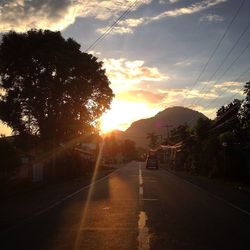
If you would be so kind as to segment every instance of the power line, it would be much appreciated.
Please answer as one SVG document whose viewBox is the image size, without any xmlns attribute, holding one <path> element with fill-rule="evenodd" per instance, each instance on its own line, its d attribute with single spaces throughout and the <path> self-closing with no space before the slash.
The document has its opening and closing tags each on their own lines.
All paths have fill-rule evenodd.
<svg viewBox="0 0 250 250">
<path fill-rule="evenodd" d="M 201 77 L 205 71 L 208 65 L 215 54 L 215 53 L 220 46 L 226 35 L 234 22 L 238 16 L 240 11 L 244 4 L 246 0 L 243 0 L 240 5 L 235 14 L 231 20 L 229 24 L 226 28 L 222 36 L 217 45 L 210 55 L 210 56 L 206 63 L 202 69 L 196 80 L 192 86 L 191 87 L 190 91 L 194 88 L 199 81 Z M 184 106 L 184 101 L 183 104 Z"/>
<path fill-rule="evenodd" d="M 216 85 L 225 75 L 231 68 L 240 58 L 250 46 L 250 41 L 241 52 L 232 62 L 226 69 L 222 74 L 213 85 Z M 192 105 L 197 105 L 199 102 L 199 101 L 195 103 Z M 203 96 L 209 91 L 207 91 L 201 96 Z"/>
<path fill-rule="evenodd" d="M 235 97 L 240 93 L 236 93 L 234 94 L 227 99 L 222 105 L 223 106 L 230 102 L 231 101 L 235 99 Z M 239 81 L 240 79 L 240 78 L 248 72 L 250 71 L 250 68 L 247 68 L 246 70 L 242 72 L 242 73 L 238 78 Z M 239 90 L 242 91 L 244 90 L 244 86 Z M 214 111 L 210 113 L 209 112 L 209 116 L 214 113 Z M 218 99 L 218 98 L 219 97 L 215 98 Z M 237 81 L 236 79 L 235 81 Z"/>
<path fill-rule="evenodd" d="M 249 29 L 250 27 L 250 22 L 243 31 L 236 41 L 233 46 L 227 54 L 222 61 L 219 66 L 209 79 L 208 82 L 210 82 L 220 69 L 223 65 L 227 59 L 231 54 L 232 52 L 236 47 L 242 38 Z M 202 92 L 206 87 L 206 85 L 204 85 L 200 92 L 202 93 Z M 248 44 L 247 48 L 249 46 Z M 194 102 L 193 104 L 195 104 Z"/>
<path fill-rule="evenodd" d="M 250 70 L 250 68 L 248 68 L 242 72 L 234 81 L 237 81 L 238 80 Z M 216 100 L 218 100 L 218 98 L 224 93 L 222 93 L 216 97 L 216 99 L 212 100 L 206 107 L 205 105 L 205 109 L 209 108 Z M 188 121 L 187 123 L 189 123 L 194 120 L 197 116 L 197 114 L 195 114 L 193 118 Z"/>
<path fill-rule="evenodd" d="M 131 11 L 133 7 L 137 4 L 138 0 L 136 0 L 133 2 L 128 7 L 111 26 L 108 27 L 103 34 L 96 39 L 85 51 L 86 52 L 87 52 L 91 49 L 95 47 L 101 40 L 105 39 L 108 35 L 120 21 L 128 15 Z"/>
</svg>

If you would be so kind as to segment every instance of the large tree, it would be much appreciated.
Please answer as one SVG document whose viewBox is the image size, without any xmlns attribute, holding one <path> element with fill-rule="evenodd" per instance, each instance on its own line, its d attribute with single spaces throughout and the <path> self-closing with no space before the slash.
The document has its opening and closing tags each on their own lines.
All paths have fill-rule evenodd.
<svg viewBox="0 0 250 250">
<path fill-rule="evenodd" d="M 66 40 L 62 37 L 60 32 L 54 32 L 47 30 L 31 30 L 25 33 L 9 32 L 3 36 L 0 46 L 0 84 L 1 90 L 0 109 L 0 116 L 1 120 L 11 127 L 13 131 L 19 134 L 28 134 L 37 135 L 46 140 L 52 138 L 57 141 L 66 140 L 75 136 L 80 135 L 92 128 L 96 120 L 110 105 L 113 95 L 111 88 L 109 86 L 110 83 L 106 75 L 101 62 L 97 58 L 90 54 L 82 52 L 79 44 L 70 38 Z"/>
</svg>

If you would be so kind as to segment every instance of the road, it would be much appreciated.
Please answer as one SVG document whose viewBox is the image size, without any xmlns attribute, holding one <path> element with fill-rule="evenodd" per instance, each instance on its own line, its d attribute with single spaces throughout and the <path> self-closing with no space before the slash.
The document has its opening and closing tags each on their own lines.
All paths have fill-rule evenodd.
<svg viewBox="0 0 250 250">
<path fill-rule="evenodd" d="M 150 249 L 171 250 L 209 250 L 233 250 L 250 249 L 250 217 L 247 211 L 241 210 L 225 200 L 219 199 L 202 189 L 165 170 L 146 170 L 144 163 L 134 162 L 97 181 L 94 185 L 84 188 L 49 207 L 35 215 L 31 215 L 31 219 L 25 221 L 6 231 L 1 233 L 1 249 L 23 249 L 28 250 L 43 249 L 50 250 L 60 249 L 127 250 L 139 249 L 144 250 Z"/>
</svg>

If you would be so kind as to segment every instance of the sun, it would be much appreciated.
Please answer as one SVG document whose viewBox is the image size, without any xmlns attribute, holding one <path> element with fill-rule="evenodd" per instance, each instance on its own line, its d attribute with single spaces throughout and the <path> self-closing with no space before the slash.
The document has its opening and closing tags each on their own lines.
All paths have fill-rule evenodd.
<svg viewBox="0 0 250 250">
<path fill-rule="evenodd" d="M 101 132 L 105 134 L 106 133 L 108 133 L 116 129 L 118 129 L 119 125 L 118 122 L 119 124 L 118 120 L 115 115 L 112 114 L 112 112 L 108 112 L 106 113 L 101 117 L 100 122 L 100 126 Z"/>
<path fill-rule="evenodd" d="M 111 109 L 104 113 L 100 119 L 100 129 L 103 134 L 108 133 L 114 130 L 120 130 L 125 131 L 131 124 L 133 122 L 139 119 L 152 116 L 155 112 L 154 110 L 149 108 L 146 103 L 138 102 L 133 102 L 125 100 L 114 100 L 111 105 Z"/>
</svg>

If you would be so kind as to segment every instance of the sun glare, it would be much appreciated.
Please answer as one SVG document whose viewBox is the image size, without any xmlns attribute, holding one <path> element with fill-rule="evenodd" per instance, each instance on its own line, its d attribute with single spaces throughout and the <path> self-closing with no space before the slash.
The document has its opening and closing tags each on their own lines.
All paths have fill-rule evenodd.
<svg viewBox="0 0 250 250">
<path fill-rule="evenodd" d="M 108 112 L 103 115 L 101 119 L 101 129 L 102 133 L 107 133 L 119 128 L 119 123 L 117 119 L 112 113 L 112 111 L 110 112 Z"/>
<path fill-rule="evenodd" d="M 119 100 L 114 100 L 111 106 L 111 109 L 104 113 L 100 120 L 100 128 L 102 133 L 107 133 L 117 129 L 117 130 L 121 130 L 123 131 L 127 129 L 133 121 L 143 118 L 149 117 L 155 114 L 158 110 L 153 109 L 150 107 L 145 103 L 139 102 L 135 102 Z"/>
</svg>

